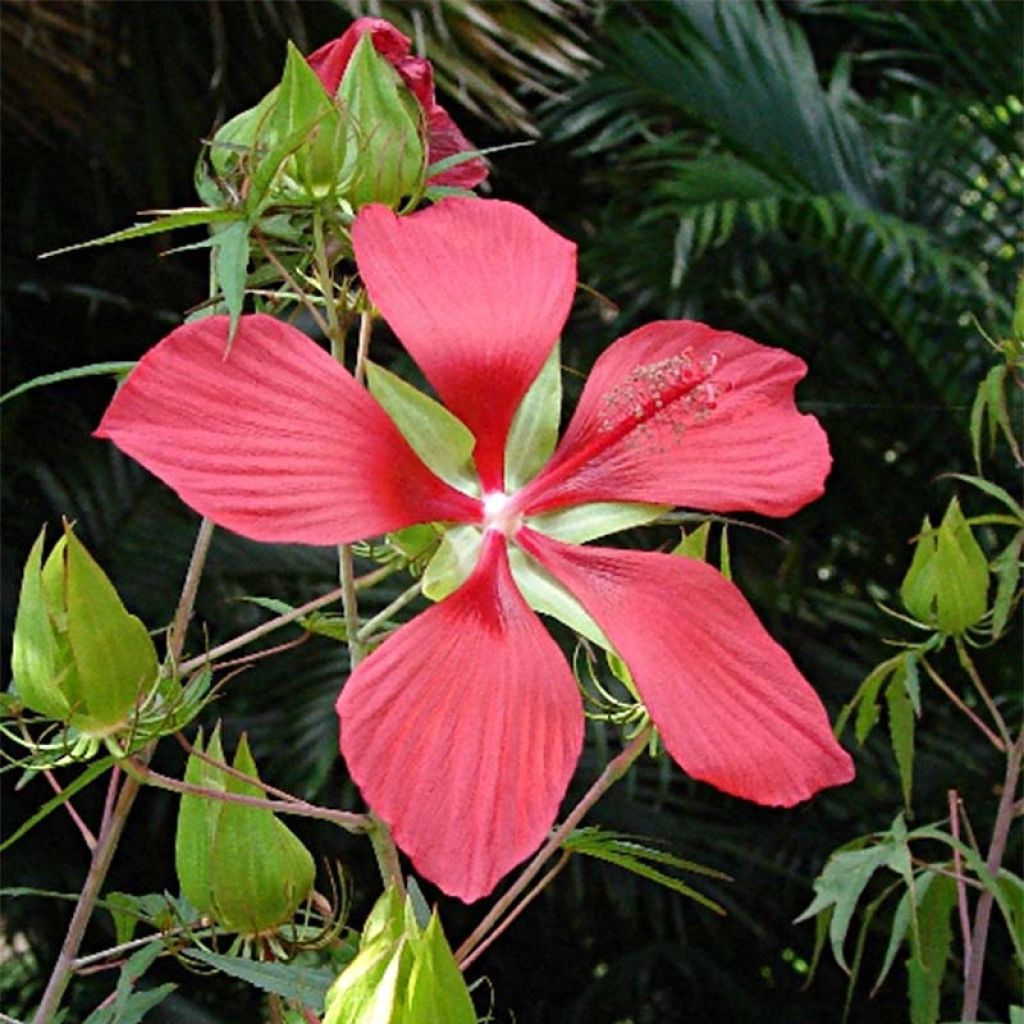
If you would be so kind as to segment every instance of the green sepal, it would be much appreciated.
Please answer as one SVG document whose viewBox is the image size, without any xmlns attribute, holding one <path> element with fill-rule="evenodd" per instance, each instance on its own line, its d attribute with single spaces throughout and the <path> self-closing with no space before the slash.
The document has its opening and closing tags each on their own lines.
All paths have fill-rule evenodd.
<svg viewBox="0 0 1024 1024">
<path fill-rule="evenodd" d="M 70 712 L 69 703 L 57 680 L 60 669 L 58 661 L 59 649 L 56 632 L 48 610 L 49 603 L 44 593 L 42 570 L 42 554 L 45 538 L 45 527 L 31 548 L 24 571 L 12 642 L 12 671 L 15 689 L 25 706 L 50 718 L 64 720 Z"/>
<path fill-rule="evenodd" d="M 285 173 L 296 181 L 301 190 L 311 199 L 322 198 L 333 194 L 345 161 L 346 149 L 346 134 L 344 118 L 327 93 L 319 79 L 299 50 L 289 40 L 286 64 L 270 120 L 272 136 L 281 139 L 307 132 L 306 143 L 297 149 L 286 165 Z"/>
<path fill-rule="evenodd" d="M 404 1024 L 431 1024 L 442 1021 L 448 1024 L 476 1024 L 476 1013 L 464 979 L 443 932 L 438 915 L 435 909 L 426 928 L 418 939 L 412 940 L 414 959 L 406 991 Z"/>
<path fill-rule="evenodd" d="M 934 530 L 926 516 L 911 564 L 901 586 L 901 596 L 905 606 L 916 619 L 947 634 L 960 634 L 978 622 L 986 612 L 989 571 L 987 561 L 954 496 L 939 527 Z"/>
<path fill-rule="evenodd" d="M 418 105 L 394 68 L 374 47 L 371 36 L 368 32 L 357 43 L 339 86 L 337 99 L 346 117 L 348 136 L 340 189 L 355 209 L 367 203 L 379 202 L 396 209 L 403 197 L 420 193 L 424 184 L 426 169 L 423 116 Z"/>
<path fill-rule="evenodd" d="M 384 408 L 406 440 L 423 462 L 438 476 L 454 487 L 468 493 L 479 495 L 479 486 L 472 459 L 475 440 L 469 429 L 442 405 L 395 374 L 371 362 L 367 362 L 367 382 L 370 392 Z"/>
<path fill-rule="evenodd" d="M 483 535 L 480 528 L 466 524 L 458 524 L 446 530 L 436 551 L 424 570 L 422 589 L 425 596 L 432 601 L 439 601 L 455 591 L 468 577 L 477 563 L 482 545 Z"/>
<path fill-rule="evenodd" d="M 139 697 L 156 681 L 159 665 L 154 645 L 143 623 L 126 610 L 111 582 L 67 525 L 65 529 L 66 551 L 65 595 L 68 620 L 67 634 L 76 669 L 83 711 L 78 715 L 72 706 L 72 723 L 85 732 L 105 732 L 123 724 L 134 709 Z"/>
<path fill-rule="evenodd" d="M 315 879 L 315 866 L 312 856 L 298 838 L 269 810 L 233 803 L 223 803 L 211 848 L 209 873 L 211 896 L 217 921 L 226 928 L 244 935 L 253 935 L 268 931 L 289 921 L 312 890 Z M 255 780 L 247 783 L 232 775 L 227 775 L 227 793 L 264 798 L 247 740 L 243 734 L 236 751 L 233 768 Z"/>
<path fill-rule="evenodd" d="M 539 472 L 554 451 L 557 444 L 562 402 L 560 362 L 560 345 L 556 343 L 549 356 L 519 405 L 510 428 L 505 450 L 505 490 L 510 493 L 520 489 Z"/>
<path fill-rule="evenodd" d="M 605 536 L 652 522 L 668 510 L 669 506 L 635 503 L 597 502 L 563 508 L 529 517 L 526 523 L 539 532 L 566 543 L 582 544 Z"/>
<path fill-rule="evenodd" d="M 703 561 L 707 561 L 707 549 L 711 525 L 710 521 L 705 521 L 696 528 L 688 533 L 683 533 L 680 541 L 670 553 Z"/>
<path fill-rule="evenodd" d="M 221 177 L 228 177 L 233 171 L 235 166 L 245 160 L 251 161 L 258 160 L 261 150 L 268 148 L 270 141 L 268 135 L 271 115 L 276 105 L 279 87 L 275 86 L 257 105 L 234 116 L 221 126 L 214 136 L 209 151 L 210 164 Z"/>
</svg>

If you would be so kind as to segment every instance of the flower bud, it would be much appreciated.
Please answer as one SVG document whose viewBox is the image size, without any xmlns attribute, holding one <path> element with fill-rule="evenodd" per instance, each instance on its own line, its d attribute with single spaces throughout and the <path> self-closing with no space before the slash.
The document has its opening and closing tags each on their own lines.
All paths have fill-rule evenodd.
<svg viewBox="0 0 1024 1024">
<path fill-rule="evenodd" d="M 64 533 L 43 565 L 44 528 L 32 548 L 25 567 L 13 638 L 12 669 L 16 691 L 25 706 L 46 716 L 66 722 L 89 736 L 105 736 L 127 724 L 139 701 L 156 681 L 159 666 L 154 645 L 140 619 L 128 613 L 112 584 L 75 535 L 70 525 L 65 523 Z"/>
<path fill-rule="evenodd" d="M 200 912 L 227 930 L 250 936 L 268 932 L 289 921 L 312 891 L 315 878 L 314 859 L 297 837 L 268 809 L 187 794 L 182 796 L 176 838 L 176 865 L 183 896 Z M 232 766 L 254 781 L 245 782 L 192 753 L 188 761 L 184 781 L 207 790 L 265 798 L 245 736 L 241 737 Z M 216 762 L 225 763 L 218 727 L 211 736 L 205 754 Z M 201 733 L 194 749 L 203 754 Z"/>
<path fill-rule="evenodd" d="M 409 897 L 403 899 L 396 889 L 390 887 L 378 900 L 366 921 L 357 954 L 328 991 L 324 1024 L 431 1024 L 442 1021 L 448 1024 L 475 1024 L 476 1014 L 466 985 L 445 937 L 435 909 L 424 928 L 418 921 Z"/>
<path fill-rule="evenodd" d="M 987 561 L 960 509 L 957 499 L 953 498 L 939 527 L 933 528 L 929 519 L 925 518 L 910 567 L 901 586 L 901 597 L 908 611 L 921 622 L 948 634 L 960 634 L 978 622 L 986 614 L 989 573 Z"/>
</svg>

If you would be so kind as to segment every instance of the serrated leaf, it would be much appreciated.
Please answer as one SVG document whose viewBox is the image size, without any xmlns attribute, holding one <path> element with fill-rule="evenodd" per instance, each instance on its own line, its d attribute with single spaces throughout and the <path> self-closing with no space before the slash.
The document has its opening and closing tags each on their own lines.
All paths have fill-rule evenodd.
<svg viewBox="0 0 1024 1024">
<path fill-rule="evenodd" d="M 322 1010 L 328 988 L 334 980 L 334 973 L 330 968 L 312 967 L 298 962 L 257 962 L 247 958 L 216 954 L 200 948 L 191 948 L 184 953 L 186 957 L 206 964 L 228 975 L 288 1000 L 295 1000 L 319 1014 Z"/>
<path fill-rule="evenodd" d="M 914 887 L 905 889 L 895 911 L 890 929 L 890 935 L 882 966 L 872 990 L 872 996 L 876 993 L 888 975 L 899 949 L 905 940 L 916 910 L 915 903 L 920 901 L 925 895 L 934 877 L 931 873 L 926 872 L 916 879 Z"/>
<path fill-rule="evenodd" d="M 1024 525 L 1024 508 L 1003 488 L 982 477 L 957 473 L 945 474 L 950 478 L 961 480 L 975 487 L 1004 504 L 1010 511 L 1018 522 Z"/>
<path fill-rule="evenodd" d="M 250 226 L 247 221 L 240 221 L 216 234 L 213 241 L 214 255 L 214 271 L 225 305 L 230 317 L 229 342 L 233 339 L 243 307 L 249 260 L 249 238 Z"/>
<path fill-rule="evenodd" d="M 145 973 L 163 950 L 163 942 L 158 940 L 135 952 L 122 967 L 115 991 L 115 999 L 112 1005 L 101 1007 L 88 1016 L 84 1024 L 138 1024 L 150 1010 L 164 1000 L 177 986 L 171 983 L 141 992 L 134 991 L 135 984 Z"/>
<path fill-rule="evenodd" d="M 950 914 L 957 901 L 956 882 L 948 876 L 936 875 L 918 906 L 920 926 L 912 936 L 912 955 L 908 961 L 910 1012 L 912 1024 L 934 1024 L 939 1019 L 941 987 L 952 945 L 952 929 Z"/>
<path fill-rule="evenodd" d="M 510 493 L 517 491 L 536 475 L 548 460 L 556 447 L 561 416 L 562 394 L 560 356 L 560 345 L 556 343 L 536 378 L 523 398 L 516 412 L 509 432 L 505 453 L 505 490 Z"/>
<path fill-rule="evenodd" d="M 0 404 L 36 388 L 70 380 L 90 377 L 115 375 L 120 379 L 129 373 L 138 363 L 119 361 L 98 363 L 42 375 L 25 382 L 0 396 Z"/>
<path fill-rule="evenodd" d="M 372 362 L 367 362 L 367 383 L 370 391 L 387 412 L 414 451 L 433 472 L 454 487 L 472 494 L 479 494 L 479 486 L 472 459 L 475 440 L 468 428 L 442 405 L 396 375 Z"/>
<path fill-rule="evenodd" d="M 599 502 L 590 503 L 558 509 L 527 518 L 527 524 L 538 531 L 566 543 L 582 544 L 605 536 L 652 522 L 668 510 L 668 506 L 632 503 Z"/>
<path fill-rule="evenodd" d="M 154 235 L 183 228 L 205 224 L 222 224 L 243 219 L 244 215 L 239 211 L 204 208 L 185 208 L 164 214 L 156 221 L 140 224 L 85 242 L 60 248 L 43 253 L 38 258 L 42 259 L 86 248 L 106 245 Z"/>
</svg>

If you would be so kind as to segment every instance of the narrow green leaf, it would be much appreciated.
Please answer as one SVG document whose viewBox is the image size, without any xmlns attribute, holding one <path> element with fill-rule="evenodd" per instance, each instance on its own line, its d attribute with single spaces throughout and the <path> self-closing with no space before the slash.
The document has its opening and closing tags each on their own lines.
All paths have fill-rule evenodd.
<svg viewBox="0 0 1024 1024">
<path fill-rule="evenodd" d="M 194 947 L 185 952 L 186 958 L 206 964 L 228 975 L 288 1000 L 295 1000 L 319 1014 L 322 1010 L 327 990 L 334 979 L 334 972 L 328 968 L 314 967 L 298 962 L 257 962 L 244 957 L 236 957 L 213 953 L 203 949 Z"/>
<path fill-rule="evenodd" d="M 505 489 L 510 493 L 518 490 L 534 477 L 549 459 L 557 444 L 562 402 L 560 345 L 556 343 L 540 372 L 528 390 L 515 414 L 508 436 L 505 455 Z"/>
<path fill-rule="evenodd" d="M 43 253 L 38 258 L 42 259 L 86 248 L 106 245 L 204 224 L 221 224 L 244 219 L 244 214 L 239 211 L 207 208 L 186 208 L 165 213 L 156 221 L 144 223 L 85 242 L 63 247 Z"/>
<path fill-rule="evenodd" d="M 471 494 L 479 494 L 479 487 L 472 459 L 475 440 L 468 428 L 442 405 L 388 370 L 368 361 L 367 366 L 367 383 L 370 391 L 385 409 L 409 444 L 429 468 L 452 486 Z"/>
<path fill-rule="evenodd" d="M 135 362 L 118 361 L 97 363 L 39 376 L 21 384 L 0 396 L 0 404 L 36 388 L 47 386 L 69 380 L 97 376 L 115 375 L 120 379 L 126 375 L 136 366 Z"/>
<path fill-rule="evenodd" d="M 1024 548 L 1024 530 L 1017 533 L 1013 539 L 1007 546 L 992 562 L 992 569 L 996 579 L 996 592 L 992 610 L 991 635 L 993 639 L 999 638 L 1005 629 L 1020 581 L 1022 548 Z"/>
<path fill-rule="evenodd" d="M 112 1005 L 99 1008 L 88 1017 L 83 1024 L 138 1024 L 149 1011 L 178 987 L 170 983 L 140 992 L 134 991 L 135 986 L 163 950 L 163 943 L 158 939 L 134 953 L 122 967 L 115 990 L 115 999 Z"/>
<path fill-rule="evenodd" d="M 916 934 L 912 933 L 912 955 L 908 961 L 909 989 L 911 1024 L 935 1024 L 939 1017 L 942 983 L 952 946 L 952 929 L 950 914 L 957 901 L 956 884 L 953 878 L 937 874 L 918 905 L 920 926 Z"/>
<path fill-rule="evenodd" d="M 1024 508 L 1004 489 L 982 477 L 956 473 L 944 474 L 951 478 L 961 480 L 981 490 L 1002 503 L 1011 511 L 1017 521 L 1024 525 Z"/>
<path fill-rule="evenodd" d="M 872 996 L 876 993 L 888 975 L 898 952 L 906 937 L 916 910 L 915 901 L 919 902 L 925 895 L 935 875 L 925 871 L 916 880 L 913 888 L 905 889 L 893 917 L 888 945 L 883 959 L 883 963 L 872 990 Z"/>
<path fill-rule="evenodd" d="M 243 307 L 249 260 L 249 236 L 250 226 L 247 221 L 240 221 L 217 233 L 213 241 L 215 274 L 230 318 L 229 343 L 233 338 Z"/>
<path fill-rule="evenodd" d="M 724 524 L 722 529 L 720 541 L 720 572 L 726 580 L 732 581 L 731 558 L 728 536 L 728 524 Z"/>
<path fill-rule="evenodd" d="M 902 679 L 902 673 L 896 672 L 886 691 L 892 749 L 899 769 L 904 804 L 909 810 L 911 803 L 913 775 L 915 720 L 913 708 Z"/>
<path fill-rule="evenodd" d="M 75 779 L 64 787 L 62 792 L 49 800 L 11 835 L 0 844 L 0 852 L 11 846 L 20 839 L 56 809 L 90 783 L 105 773 L 118 759 L 111 755 L 93 763 Z"/>
</svg>

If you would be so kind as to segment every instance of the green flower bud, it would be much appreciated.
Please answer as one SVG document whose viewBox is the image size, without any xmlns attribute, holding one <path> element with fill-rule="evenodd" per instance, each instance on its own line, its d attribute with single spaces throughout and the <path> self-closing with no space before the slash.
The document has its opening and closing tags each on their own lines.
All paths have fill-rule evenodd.
<svg viewBox="0 0 1024 1024">
<path fill-rule="evenodd" d="M 25 567 L 13 638 L 12 669 L 15 690 L 26 707 L 49 717 L 59 719 L 92 736 L 106 736 L 127 724 L 139 701 L 155 683 L 159 669 L 155 648 L 141 620 L 127 612 L 112 584 L 75 535 L 69 524 L 43 565 L 44 528 L 31 550 Z"/>
<path fill-rule="evenodd" d="M 901 586 L 901 597 L 906 608 L 919 621 L 948 634 L 960 634 L 978 622 L 986 614 L 989 573 L 987 561 L 960 509 L 957 499 L 953 498 L 939 527 L 933 528 L 929 519 L 925 518 L 910 567 Z"/>
<path fill-rule="evenodd" d="M 417 920 L 410 898 L 404 899 L 391 887 L 378 899 L 365 924 L 357 954 L 328 991 L 324 1024 L 438 1024 L 475 1024 L 477 1018 L 469 993 L 443 932 L 435 909 L 424 929 Z"/>
<path fill-rule="evenodd" d="M 182 894 L 197 910 L 226 929 L 247 936 L 268 932 L 289 921 L 313 889 L 316 871 L 312 856 L 302 843 L 270 810 L 188 794 L 182 796 L 176 838 L 176 864 Z M 261 798 L 265 797 L 245 736 L 241 737 L 232 766 L 254 781 L 246 783 L 193 754 L 187 764 L 185 781 L 205 789 Z M 218 727 L 211 736 L 205 754 L 217 762 L 225 763 Z M 202 753 L 201 733 L 194 748 Z"/>
<path fill-rule="evenodd" d="M 368 33 L 358 41 L 340 84 L 338 98 L 347 125 L 348 142 L 340 189 L 354 209 L 371 202 L 379 202 L 396 208 L 402 199 L 421 190 L 425 180 L 426 166 L 420 108 L 395 69 L 375 48 Z"/>
</svg>

